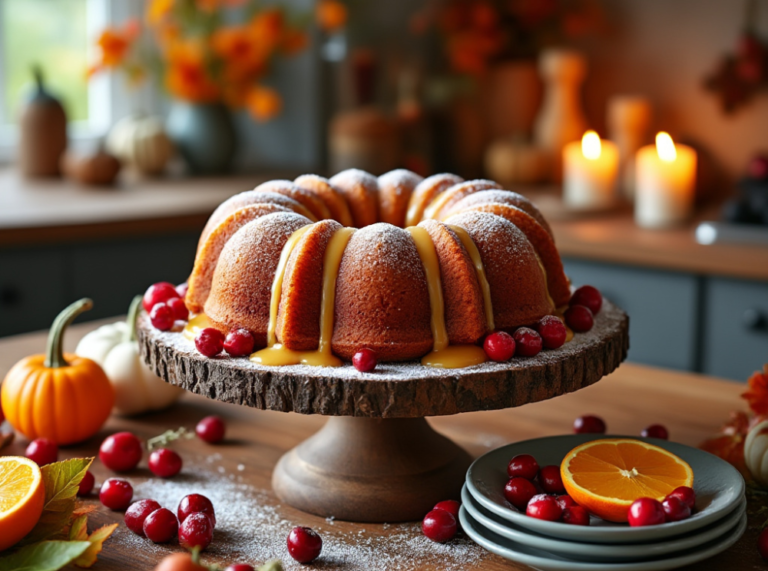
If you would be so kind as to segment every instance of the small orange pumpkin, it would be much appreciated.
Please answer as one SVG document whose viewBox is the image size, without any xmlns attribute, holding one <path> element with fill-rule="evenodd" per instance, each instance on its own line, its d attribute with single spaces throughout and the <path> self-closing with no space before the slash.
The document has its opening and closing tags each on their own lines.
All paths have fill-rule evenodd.
<svg viewBox="0 0 768 571">
<path fill-rule="evenodd" d="M 48 337 L 46 353 L 24 358 L 13 366 L 6 376 L 0 392 L 2 407 L 8 421 L 16 430 L 31 440 L 40 437 L 46 437 L 61 445 L 71 444 L 82 441 L 94 435 L 108 418 L 114 403 L 114 390 L 106 375 L 98 364 L 89 359 L 63 353 L 62 348 L 63 335 L 68 325 L 81 313 L 93 306 L 91 299 L 81 299 L 64 309 L 55 319 Z"/>
</svg>

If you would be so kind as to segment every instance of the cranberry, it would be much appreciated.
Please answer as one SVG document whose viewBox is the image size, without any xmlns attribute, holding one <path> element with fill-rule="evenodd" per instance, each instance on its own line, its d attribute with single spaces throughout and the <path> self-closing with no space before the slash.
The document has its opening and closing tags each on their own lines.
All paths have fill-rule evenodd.
<svg viewBox="0 0 768 571">
<path fill-rule="evenodd" d="M 445 500 L 440 502 L 434 506 L 433 510 L 441 509 L 447 511 L 452 514 L 457 521 L 459 516 L 460 502 L 453 500 Z"/>
<path fill-rule="evenodd" d="M 567 335 L 567 330 L 562 320 L 555 316 L 551 315 L 546 315 L 538 322 L 535 327 L 542 339 L 544 348 L 549 349 L 555 349 L 561 347 L 565 342 Z"/>
<path fill-rule="evenodd" d="M 144 522 L 150 514 L 160 509 L 161 505 L 155 501 L 150 499 L 146 499 L 135 502 L 126 510 L 124 518 L 126 526 L 132 531 L 140 536 L 144 536 Z"/>
<path fill-rule="evenodd" d="M 175 320 L 187 321 L 189 317 L 189 311 L 186 306 L 184 301 L 176 296 L 165 302 L 167 306 L 171 309 Z"/>
<path fill-rule="evenodd" d="M 507 482 L 504 488 L 504 496 L 510 503 L 520 510 L 524 510 L 533 496 L 537 495 L 537 490 L 530 480 L 520 477 L 514 477 Z"/>
<path fill-rule="evenodd" d="M 210 518 L 213 525 L 215 526 L 216 522 L 214 507 L 210 500 L 205 496 L 198 494 L 191 494 L 182 498 L 177 509 L 177 515 L 180 523 L 184 523 L 187 517 L 195 513 L 202 513 L 206 515 Z"/>
<path fill-rule="evenodd" d="M 151 310 L 149 315 L 152 326 L 161 331 L 168 331 L 173 328 L 175 321 L 175 314 L 173 309 L 167 304 L 162 302 L 155 305 Z"/>
<path fill-rule="evenodd" d="M 764 560 L 768 561 L 768 528 L 765 528 L 760 534 L 758 538 L 758 551 Z"/>
<path fill-rule="evenodd" d="M 515 355 L 516 345 L 514 338 L 504 331 L 497 331 L 488 335 L 485 339 L 483 344 L 483 348 L 487 356 L 492 360 L 498 362 L 503 362 L 507 361 Z"/>
<path fill-rule="evenodd" d="M 543 344 L 542 337 L 535 330 L 525 327 L 521 327 L 516 330 L 513 336 L 517 349 L 517 353 L 521 356 L 528 357 L 537 355 L 542 350 Z"/>
<path fill-rule="evenodd" d="M 296 527 L 292 529 L 287 538 L 287 549 L 292 558 L 301 563 L 309 563 L 315 560 L 320 554 L 322 550 L 322 539 L 315 531 L 307 527 Z"/>
<path fill-rule="evenodd" d="M 188 282 L 183 282 L 183 283 L 176 286 L 175 289 L 177 294 L 180 299 L 185 300 L 188 291 L 189 285 L 188 287 Z"/>
<path fill-rule="evenodd" d="M 576 289 L 570 300 L 569 304 L 570 306 L 579 305 L 585 306 L 591 311 L 593 315 L 597 315 L 601 309 L 602 305 L 602 296 L 598 289 L 589 285 L 585 285 Z"/>
<path fill-rule="evenodd" d="M 629 525 L 634 527 L 641 526 L 657 525 L 665 522 L 665 512 L 661 503 L 653 498 L 644 497 L 636 500 L 632 503 L 628 511 L 628 521 Z"/>
<path fill-rule="evenodd" d="M 150 286 L 146 291 L 143 297 L 143 307 L 149 313 L 155 305 L 166 301 L 171 298 L 180 297 L 174 285 L 168 282 L 159 282 Z"/>
<path fill-rule="evenodd" d="M 138 464 L 142 456 L 142 448 L 140 440 L 130 432 L 119 432 L 106 438 L 100 446 L 99 457 L 102 463 L 110 469 L 117 472 L 124 472 L 134 469 Z"/>
<path fill-rule="evenodd" d="M 513 457 L 510 461 L 507 467 L 507 472 L 510 477 L 521 477 L 529 480 L 533 480 L 539 472 L 539 465 L 533 456 L 526 454 L 521 454 Z"/>
<path fill-rule="evenodd" d="M 255 571 L 255 570 L 251 565 L 247 564 L 233 564 L 228 566 L 225 570 L 226 571 Z"/>
<path fill-rule="evenodd" d="M 173 477 L 181 471 L 183 462 L 179 454 L 172 450 L 166 448 L 162 448 L 152 452 L 148 461 L 149 469 L 157 476 L 164 478 Z"/>
<path fill-rule="evenodd" d="M 654 424 L 647 427 L 642 430 L 641 436 L 647 438 L 656 438 L 661 439 L 668 440 L 669 436 L 667 429 L 662 425 L 658 424 Z"/>
<path fill-rule="evenodd" d="M 560 467 L 556 465 L 549 465 L 541 468 L 538 475 L 538 481 L 543 491 L 549 494 L 563 494 L 565 491 L 560 472 Z"/>
<path fill-rule="evenodd" d="M 748 165 L 748 174 L 751 178 L 760 180 L 768 178 L 768 156 L 762 154 L 758 154 L 751 159 Z"/>
<path fill-rule="evenodd" d="M 213 539 L 214 524 L 208 514 L 199 512 L 190 514 L 186 517 L 178 528 L 179 542 L 184 548 L 191 550 L 197 547 L 204 551 Z"/>
<path fill-rule="evenodd" d="M 692 488 L 685 486 L 680 486 L 667 495 L 667 498 L 672 497 L 676 497 L 682 501 L 692 510 L 695 508 L 695 504 L 696 498 L 694 490 Z"/>
<path fill-rule="evenodd" d="M 82 497 L 89 496 L 94 488 L 95 480 L 93 474 L 88 470 L 83 477 L 80 483 L 78 488 L 77 495 Z"/>
<path fill-rule="evenodd" d="M 549 521 L 557 521 L 561 518 L 562 510 L 554 497 L 544 494 L 534 495 L 527 505 L 526 514 L 531 517 Z"/>
<path fill-rule="evenodd" d="M 562 521 L 567 524 L 576 525 L 588 526 L 590 522 L 589 512 L 584 508 L 575 504 L 574 506 L 570 506 L 563 509 L 562 517 Z"/>
<path fill-rule="evenodd" d="M 110 478 L 102 484 L 99 494 L 99 498 L 102 504 L 108 508 L 115 511 L 126 509 L 130 504 L 133 497 L 133 489 L 130 483 L 125 480 L 117 478 Z"/>
<path fill-rule="evenodd" d="M 370 372 L 374 370 L 377 365 L 377 360 L 375 352 L 372 349 L 364 348 L 355 353 L 352 360 L 353 366 L 360 372 Z"/>
<path fill-rule="evenodd" d="M 569 507 L 573 507 L 578 505 L 569 495 L 566 494 L 562 495 L 556 496 L 556 500 L 562 509 L 564 510 Z"/>
<path fill-rule="evenodd" d="M 26 457 L 32 460 L 40 466 L 42 466 L 56 462 L 58 458 L 58 447 L 55 442 L 47 438 L 37 438 L 28 445 L 25 452 Z"/>
<path fill-rule="evenodd" d="M 679 498 L 675 496 L 668 496 L 662 503 L 666 521 L 671 522 L 680 521 L 689 518 L 691 514 L 691 510 L 689 506 Z"/>
<path fill-rule="evenodd" d="M 598 433 L 602 434 L 606 432 L 606 425 L 603 419 L 597 416 L 591 415 L 587 415 L 576 418 L 573 425 L 574 433 L 582 434 L 589 433 Z"/>
<path fill-rule="evenodd" d="M 593 315 L 589 309 L 582 305 L 573 305 L 565 311 L 564 317 L 567 325 L 575 332 L 585 332 L 590 330 L 594 323 Z"/>
<path fill-rule="evenodd" d="M 145 520 L 143 526 L 144 535 L 154 543 L 166 543 L 175 537 L 179 529 L 177 518 L 171 511 L 165 508 L 160 508 L 148 515 Z"/>
<path fill-rule="evenodd" d="M 208 443 L 213 444 L 220 442 L 224 439 L 226 428 L 224 421 L 219 416 L 208 416 L 199 421 L 195 430 L 198 437 Z"/>
<path fill-rule="evenodd" d="M 217 329 L 210 327 L 201 330 L 195 338 L 195 346 L 200 353 L 210 358 L 212 358 L 220 354 L 224 347 L 225 335 Z"/>
<path fill-rule="evenodd" d="M 223 347 L 230 356 L 235 357 L 241 357 L 250 355 L 254 350 L 255 344 L 255 340 L 251 332 L 244 328 L 237 328 L 231 330 L 226 336 Z"/>
<path fill-rule="evenodd" d="M 457 520 L 452 514 L 444 510 L 438 510 L 432 509 L 424 518 L 422 522 L 422 530 L 425 536 L 434 542 L 443 543 L 448 541 L 454 538 L 458 529 Z"/>
</svg>

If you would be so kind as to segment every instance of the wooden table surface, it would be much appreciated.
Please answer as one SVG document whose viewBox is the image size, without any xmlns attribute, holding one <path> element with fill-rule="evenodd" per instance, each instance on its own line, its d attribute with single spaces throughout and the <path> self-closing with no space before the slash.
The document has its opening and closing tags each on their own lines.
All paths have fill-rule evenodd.
<svg viewBox="0 0 768 571">
<path fill-rule="evenodd" d="M 293 569 L 302 568 L 289 559 L 283 543 L 286 532 L 294 525 L 309 525 L 324 537 L 324 554 L 312 568 L 353 570 L 374 569 L 480 569 L 494 571 L 528 568 L 487 553 L 466 539 L 439 546 L 421 537 L 418 525 L 364 525 L 321 519 L 279 504 L 270 489 L 271 470 L 281 455 L 317 430 L 325 420 L 321 417 L 254 410 L 215 402 L 188 393 L 172 409 L 131 419 L 112 417 L 99 435 L 84 444 L 63 449 L 62 457 L 94 456 L 103 437 L 118 430 L 131 430 L 143 439 L 179 426 L 191 427 L 206 414 L 221 414 L 228 423 L 227 441 L 215 447 L 194 439 L 176 444 L 186 463 L 182 474 L 167 482 L 149 478 L 144 459 L 139 469 L 125 476 L 135 484 L 141 497 L 154 494 L 177 501 L 185 486 L 193 492 L 198 485 L 206 493 L 238 496 L 227 503 L 235 514 L 222 514 L 226 507 L 219 506 L 219 524 L 213 544 L 205 554 L 206 561 L 227 564 L 238 558 L 255 564 L 269 557 L 281 558 Z M 625 363 L 613 374 L 593 386 L 579 392 L 509 410 L 470 413 L 431 419 L 433 426 L 476 455 L 517 440 L 569 433 L 574 417 L 590 412 L 604 417 L 611 433 L 633 435 L 651 423 L 665 423 L 673 440 L 694 446 L 724 423 L 729 411 L 746 408 L 739 396 L 743 385 L 692 374 L 674 372 Z M 151 569 L 163 555 L 180 549 L 178 545 L 155 546 L 120 526 L 101 554 L 95 570 Z M 718 556 L 689 568 L 712 570 L 764 568 L 756 549 L 757 527 L 766 518 L 750 514 L 750 529 L 734 547 Z M 46 334 L 36 333 L 0 340 L 0 379 L 18 358 L 42 351 Z M 74 325 L 65 341 L 70 351 L 81 336 L 97 324 Z M 98 522 L 122 522 L 122 515 L 100 507 L 94 518 Z M 98 483 L 112 475 L 96 460 L 93 469 Z M 4 454 L 23 454 L 25 440 L 19 438 Z"/>
</svg>

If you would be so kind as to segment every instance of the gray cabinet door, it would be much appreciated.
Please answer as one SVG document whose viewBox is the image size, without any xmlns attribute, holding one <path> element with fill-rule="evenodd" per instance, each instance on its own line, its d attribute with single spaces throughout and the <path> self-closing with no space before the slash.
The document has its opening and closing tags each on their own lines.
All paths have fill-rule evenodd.
<svg viewBox="0 0 768 571">
<path fill-rule="evenodd" d="M 712 278 L 707 281 L 706 294 L 706 325 L 704 334 L 703 371 L 707 374 L 741 381 L 745 381 L 755 370 L 761 370 L 764 363 L 768 363 L 768 284 L 754 282 L 716 278 Z"/>
<path fill-rule="evenodd" d="M 628 358 L 632 361 L 657 366 L 683 370 L 696 370 L 697 361 L 697 314 L 699 290 L 697 277 L 688 274 L 660 271 L 629 266 L 611 265 L 564 258 L 566 272 L 575 286 L 587 284 L 595 286 L 609 299 L 625 310 L 630 317 L 630 348 Z"/>
</svg>

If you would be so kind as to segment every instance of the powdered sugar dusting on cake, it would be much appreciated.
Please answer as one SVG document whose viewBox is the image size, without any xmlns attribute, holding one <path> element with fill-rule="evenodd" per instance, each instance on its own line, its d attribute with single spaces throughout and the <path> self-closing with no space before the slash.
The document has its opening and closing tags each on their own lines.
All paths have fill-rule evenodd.
<svg viewBox="0 0 768 571">
<path fill-rule="evenodd" d="M 339 186 L 347 188 L 363 186 L 372 190 L 377 190 L 377 179 L 371 174 L 362 170 L 352 168 L 354 169 L 348 169 L 337 174 L 330 179 L 330 185 Z"/>
<path fill-rule="evenodd" d="M 378 182 L 380 189 L 386 189 L 396 195 L 401 195 L 404 193 L 410 193 L 424 178 L 411 171 L 404 169 L 397 169 L 388 172 L 378 177 Z"/>
<path fill-rule="evenodd" d="M 379 266 L 378 271 L 385 272 L 395 270 L 399 273 L 406 272 L 426 282 L 420 258 L 410 235 L 404 230 L 388 223 L 377 223 L 358 230 L 349 241 L 344 256 L 354 260 L 366 259 L 371 266 Z"/>
<path fill-rule="evenodd" d="M 488 244 L 488 249 L 502 256 L 510 257 L 517 256 L 526 256 L 532 259 L 535 255 L 535 251 L 523 232 L 503 217 L 493 214 L 481 212 L 466 212 L 447 218 L 446 223 L 453 224 L 464 228 L 469 232 L 476 243 L 481 242 Z"/>
</svg>

